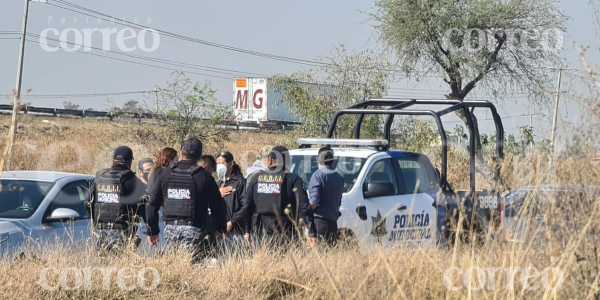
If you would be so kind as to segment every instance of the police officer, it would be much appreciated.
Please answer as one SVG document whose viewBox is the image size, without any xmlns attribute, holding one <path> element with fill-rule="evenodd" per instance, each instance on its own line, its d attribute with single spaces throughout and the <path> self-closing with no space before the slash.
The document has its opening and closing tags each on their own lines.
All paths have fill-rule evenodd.
<svg viewBox="0 0 600 300">
<path fill-rule="evenodd" d="M 225 203 L 222 199 L 217 185 L 213 177 L 201 167 L 197 163 L 202 154 L 202 144 L 197 138 L 189 138 L 182 143 L 180 161 L 160 174 L 155 183 L 151 187 L 150 200 L 147 207 L 147 219 L 150 230 L 148 241 L 152 246 L 157 244 L 159 231 L 158 220 L 158 210 L 164 205 L 163 212 L 165 223 L 164 235 L 168 246 L 180 247 L 192 251 L 194 255 L 194 262 L 203 258 L 214 245 L 215 230 L 222 234 L 226 228 L 226 208 Z M 211 216 L 214 221 L 214 230 L 207 226 L 208 212 L 209 207 L 211 211 Z M 207 234 L 214 238 L 204 239 Z"/>
<path fill-rule="evenodd" d="M 146 186 L 131 169 L 133 158 L 133 151 L 128 146 L 120 146 L 114 150 L 111 168 L 98 171 L 91 188 L 88 200 L 88 206 L 91 211 L 92 219 L 98 239 L 97 247 L 104 252 L 109 252 L 123 247 L 130 241 L 134 241 L 135 245 L 139 245 L 139 239 L 136 235 L 137 231 L 135 224 L 139 221 L 139 217 L 145 218 Z"/>
<path fill-rule="evenodd" d="M 312 215 L 303 181 L 298 175 L 286 172 L 289 161 L 289 150 L 282 146 L 272 147 L 267 158 L 267 164 L 268 170 L 263 170 L 253 177 L 248 185 L 247 196 L 243 209 L 248 242 L 252 243 L 252 234 L 278 245 L 286 244 L 296 235 L 292 220 L 300 224 L 312 224 Z"/>
</svg>

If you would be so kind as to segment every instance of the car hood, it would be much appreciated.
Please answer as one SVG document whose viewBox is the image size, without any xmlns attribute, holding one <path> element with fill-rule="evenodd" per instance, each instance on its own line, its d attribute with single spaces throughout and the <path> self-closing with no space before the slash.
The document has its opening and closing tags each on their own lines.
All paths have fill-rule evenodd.
<svg viewBox="0 0 600 300">
<path fill-rule="evenodd" d="M 26 221 L 24 220 L 14 220 L 0 219 L 0 234 L 4 233 L 8 233 L 19 232 L 24 231 L 26 227 Z"/>
</svg>

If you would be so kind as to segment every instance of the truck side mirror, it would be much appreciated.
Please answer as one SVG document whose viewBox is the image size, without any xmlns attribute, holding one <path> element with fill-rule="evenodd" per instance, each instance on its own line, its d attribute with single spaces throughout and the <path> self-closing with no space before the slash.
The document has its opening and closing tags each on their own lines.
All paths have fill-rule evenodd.
<svg viewBox="0 0 600 300">
<path fill-rule="evenodd" d="M 395 190 L 393 184 L 390 182 L 381 181 L 377 181 L 375 182 L 371 182 L 367 184 L 366 183 L 366 188 L 363 193 L 364 194 L 364 198 L 371 198 L 387 196 L 391 196 L 395 194 Z"/>
</svg>

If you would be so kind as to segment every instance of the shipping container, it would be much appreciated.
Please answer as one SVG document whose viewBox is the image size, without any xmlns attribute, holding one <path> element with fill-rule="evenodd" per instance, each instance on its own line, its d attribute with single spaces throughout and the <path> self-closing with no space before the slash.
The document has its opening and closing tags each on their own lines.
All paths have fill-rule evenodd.
<svg viewBox="0 0 600 300">
<path fill-rule="evenodd" d="M 292 124 L 297 123 L 298 119 L 290 111 L 286 103 L 282 99 L 281 91 L 275 86 L 270 86 L 267 78 L 234 78 L 233 83 L 233 108 L 235 117 L 235 121 L 239 124 L 248 123 L 254 123 L 260 125 L 268 123 L 283 124 Z"/>
</svg>

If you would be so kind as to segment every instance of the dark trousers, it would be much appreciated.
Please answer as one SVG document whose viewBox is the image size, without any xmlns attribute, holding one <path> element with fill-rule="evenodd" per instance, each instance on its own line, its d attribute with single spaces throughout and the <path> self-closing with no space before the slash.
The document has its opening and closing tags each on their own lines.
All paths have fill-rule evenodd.
<svg viewBox="0 0 600 300">
<path fill-rule="evenodd" d="M 112 254 L 116 254 L 117 252 L 124 251 L 128 246 L 133 245 L 131 249 L 135 251 L 139 245 L 141 241 L 137 235 L 137 226 L 127 227 L 121 227 L 113 229 L 105 229 L 100 227 L 100 225 L 96 225 L 97 227 L 94 231 L 94 235 L 96 239 L 95 248 L 101 255 Z"/>
<path fill-rule="evenodd" d="M 252 243 L 259 247 L 264 246 L 275 251 L 275 249 L 283 250 L 287 249 L 295 239 L 297 235 L 293 226 L 292 223 L 282 218 L 277 218 L 276 216 L 260 215 L 255 215 L 253 218 L 253 235 L 258 239 Z"/>
<path fill-rule="evenodd" d="M 214 253 L 214 249 L 215 243 L 213 234 L 209 233 L 203 228 L 191 226 L 173 225 L 165 225 L 164 235 L 166 242 L 166 251 L 175 251 L 179 250 L 190 251 L 192 254 L 192 262 L 196 263 L 209 256 Z M 209 235 L 209 239 L 205 239 L 207 235 Z"/>
<path fill-rule="evenodd" d="M 317 237 L 320 240 L 324 240 L 328 245 L 333 246 L 335 245 L 338 239 L 338 230 L 337 221 L 328 220 L 320 218 L 314 218 L 314 224 Z"/>
</svg>

